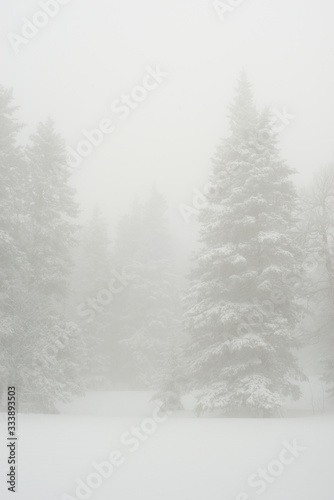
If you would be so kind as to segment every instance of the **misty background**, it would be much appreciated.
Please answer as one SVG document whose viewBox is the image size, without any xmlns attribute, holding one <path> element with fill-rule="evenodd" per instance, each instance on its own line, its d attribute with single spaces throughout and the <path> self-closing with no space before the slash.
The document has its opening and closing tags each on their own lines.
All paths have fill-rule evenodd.
<svg viewBox="0 0 334 500">
<path fill-rule="evenodd" d="M 306 183 L 318 166 L 332 161 L 333 98 L 333 40 L 332 23 L 334 7 L 330 1 L 275 1 L 247 0 L 220 19 L 211 1 L 140 1 L 112 2 L 100 0 L 93 2 L 72 0 L 32 39 L 15 54 L 7 38 L 8 32 L 20 33 L 23 17 L 30 19 L 38 7 L 37 1 L 2 2 L 1 31 L 2 85 L 14 88 L 16 102 L 21 106 L 19 117 L 28 125 L 21 134 L 28 136 L 39 122 L 51 116 L 69 145 L 74 147 L 82 137 L 82 130 L 95 128 L 99 121 L 110 114 L 110 105 L 112 101 L 141 82 L 147 65 L 158 65 L 169 74 L 162 85 L 156 90 L 93 152 L 74 173 L 72 182 L 78 193 L 78 199 L 86 215 L 97 202 L 106 215 L 110 226 L 114 226 L 121 214 L 125 213 L 135 193 L 145 195 L 154 181 L 166 198 L 175 229 L 180 233 L 185 232 L 184 222 L 179 214 L 178 204 L 190 202 L 193 187 L 202 188 L 207 179 L 211 158 L 219 138 L 228 132 L 226 107 L 230 102 L 238 75 L 244 68 L 253 87 L 257 104 L 287 109 L 295 118 L 280 137 L 282 154 L 299 173 L 298 183 Z"/>
</svg>

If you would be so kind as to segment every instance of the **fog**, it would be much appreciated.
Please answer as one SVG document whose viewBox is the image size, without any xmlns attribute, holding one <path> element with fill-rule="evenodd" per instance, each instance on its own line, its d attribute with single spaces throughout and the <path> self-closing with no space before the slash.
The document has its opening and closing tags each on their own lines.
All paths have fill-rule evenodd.
<svg viewBox="0 0 334 500">
<path fill-rule="evenodd" d="M 332 24 L 334 5 L 329 1 L 275 1 L 247 0 L 220 19 L 211 1 L 133 1 L 121 2 L 73 0 L 61 7 L 60 12 L 26 44 L 20 44 L 16 55 L 8 38 L 8 32 L 20 33 L 23 17 L 31 19 L 38 7 L 37 1 L 2 2 L 1 28 L 3 35 L 1 54 L 4 69 L 1 83 L 14 89 L 16 102 L 21 106 L 20 116 L 28 125 L 26 131 L 51 115 L 70 146 L 76 146 L 82 137 L 82 130 L 95 128 L 102 118 L 110 116 L 110 103 L 140 83 L 147 65 L 158 65 L 169 74 L 164 83 L 155 91 L 98 147 L 93 152 L 74 173 L 73 181 L 83 207 L 92 207 L 97 201 L 113 221 L 125 211 L 134 193 L 143 194 L 154 181 L 165 195 L 177 221 L 177 204 L 189 201 L 193 187 L 201 188 L 207 178 L 210 160 L 219 138 L 227 133 L 226 107 L 232 99 L 236 80 L 241 70 L 246 69 L 258 106 L 270 105 L 278 109 L 285 107 L 296 118 L 280 136 L 283 153 L 290 165 L 299 171 L 301 183 L 320 165 L 332 161 L 333 93 L 333 35 Z"/>
</svg>

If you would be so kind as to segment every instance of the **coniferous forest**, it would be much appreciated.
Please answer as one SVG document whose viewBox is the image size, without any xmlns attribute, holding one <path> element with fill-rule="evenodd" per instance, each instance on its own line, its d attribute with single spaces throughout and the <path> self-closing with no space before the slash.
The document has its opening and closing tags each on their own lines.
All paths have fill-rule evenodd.
<svg viewBox="0 0 334 500">
<path fill-rule="evenodd" d="M 317 360 L 315 369 L 330 398 L 333 393 L 334 259 L 333 233 L 334 221 L 334 165 L 319 167 L 309 188 L 301 190 L 293 179 L 295 173 L 283 157 L 270 108 L 257 106 L 251 84 L 242 71 L 226 112 L 230 131 L 217 145 L 212 158 L 207 161 L 207 183 L 200 209 L 196 210 L 196 240 L 185 258 L 178 250 L 168 214 L 168 204 L 163 194 L 152 184 L 145 200 L 136 198 L 111 232 L 106 214 L 97 206 L 83 221 L 71 181 L 72 170 L 65 141 L 50 118 L 38 126 L 24 144 L 18 139 L 22 126 L 17 117 L 17 106 L 11 90 L 1 87 L 1 358 L 1 390 L 4 397 L 9 380 L 20 388 L 22 412 L 55 412 L 59 401 L 68 402 L 87 391 L 112 390 L 150 390 L 171 409 L 182 410 L 182 394 L 195 393 L 197 415 L 215 411 L 224 416 L 283 416 L 287 399 L 297 400 L 301 395 L 300 383 L 308 379 L 307 354 Z M 183 204 L 182 209 L 185 215 L 192 208 Z"/>
</svg>

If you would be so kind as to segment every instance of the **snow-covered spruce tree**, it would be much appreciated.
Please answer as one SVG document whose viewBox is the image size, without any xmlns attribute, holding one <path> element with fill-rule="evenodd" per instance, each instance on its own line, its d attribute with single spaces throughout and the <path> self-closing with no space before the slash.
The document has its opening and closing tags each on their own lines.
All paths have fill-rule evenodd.
<svg viewBox="0 0 334 500">
<path fill-rule="evenodd" d="M 112 269 L 116 271 L 118 275 L 123 277 L 122 282 L 117 285 L 119 292 L 114 294 L 109 318 L 111 347 L 109 341 L 110 365 L 109 376 L 113 387 L 130 389 L 138 386 L 137 378 L 138 374 L 137 365 L 133 360 L 132 354 L 126 342 L 132 335 L 136 327 L 138 308 L 138 294 L 137 289 L 134 285 L 134 278 L 139 276 L 138 271 L 140 264 L 139 256 L 142 245 L 142 205 L 137 198 L 133 202 L 129 213 L 122 216 L 117 227 L 112 250 Z"/>
<path fill-rule="evenodd" d="M 77 206 L 74 200 L 74 191 L 69 185 L 70 171 L 67 164 L 65 144 L 55 131 L 52 121 L 38 125 L 37 131 L 32 137 L 26 151 L 28 167 L 28 175 L 25 198 L 28 206 L 28 219 L 26 224 L 27 238 L 25 245 L 29 266 L 24 292 L 24 304 L 16 323 L 17 339 L 13 346 L 16 353 L 15 364 L 19 379 L 21 409 L 31 411 L 53 411 L 55 402 L 59 400 L 67 401 L 70 396 L 81 391 L 80 374 L 80 366 L 83 349 L 81 333 L 77 325 L 67 317 L 66 308 L 69 274 L 72 266 L 71 253 L 75 241 Z"/>
<path fill-rule="evenodd" d="M 27 168 L 22 148 L 18 146 L 17 135 L 21 127 L 15 117 L 16 108 L 13 104 L 12 92 L 0 86 L 0 222 L 0 403 L 6 387 L 16 383 L 16 373 L 14 359 L 17 335 L 15 328 L 16 319 L 20 312 L 20 298 L 25 287 L 26 277 L 29 267 L 25 249 L 26 224 L 27 220 L 26 214 L 27 210 L 26 202 Z"/>
<path fill-rule="evenodd" d="M 308 257 L 308 261 L 305 266 L 308 271 L 307 275 L 308 279 L 304 294 L 307 299 L 308 313 L 305 323 L 305 329 L 309 334 L 309 344 L 313 345 L 313 357 L 321 362 L 319 367 L 323 372 L 323 379 L 327 384 L 330 397 L 334 397 L 334 297 L 334 165 L 330 165 L 320 168 L 312 182 L 312 187 L 303 195 L 305 242 L 305 246 Z"/>
<path fill-rule="evenodd" d="M 97 205 L 95 206 L 91 218 L 88 223 L 83 229 L 80 240 L 80 246 L 77 258 L 78 262 L 77 281 L 78 281 L 76 295 L 81 294 L 80 299 L 84 299 L 90 294 L 96 293 L 106 286 L 106 282 L 110 276 L 111 260 L 111 243 L 109 237 L 107 225 Z"/>
<path fill-rule="evenodd" d="M 31 135 L 30 144 L 27 148 L 27 156 L 29 164 L 30 228 L 31 239 L 29 249 L 30 258 L 33 270 L 33 281 L 35 286 L 49 296 L 59 300 L 60 305 L 64 305 L 64 298 L 67 294 L 68 278 L 73 266 L 71 254 L 76 242 L 78 207 L 74 199 L 75 191 L 69 184 L 71 173 L 67 163 L 65 144 L 63 140 L 55 131 L 53 122 L 49 119 L 44 123 L 40 123 L 35 134 Z"/>
<path fill-rule="evenodd" d="M 128 254 L 134 278 L 119 299 L 124 303 L 120 309 L 120 340 L 126 347 L 128 355 L 129 369 L 133 376 L 132 384 L 138 387 L 156 387 L 158 380 L 166 366 L 166 359 L 170 354 L 171 346 L 180 329 L 180 308 L 178 298 L 178 292 L 170 247 L 167 225 L 165 218 L 166 204 L 163 198 L 156 189 L 152 189 L 149 199 L 142 210 L 142 215 L 139 224 L 140 231 L 136 235 L 136 247 L 131 247 L 132 255 Z M 123 242 L 120 246 L 125 247 Z"/>
<path fill-rule="evenodd" d="M 90 221 L 81 234 L 80 243 L 76 257 L 76 267 L 72 282 L 72 292 L 75 299 L 74 312 L 82 329 L 87 349 L 83 377 L 86 381 L 85 386 L 92 389 L 100 389 L 109 383 L 110 373 L 110 367 L 115 349 L 116 336 L 111 325 L 111 318 L 113 305 L 112 294 L 108 287 L 111 276 L 111 256 L 110 243 L 107 226 L 98 208 L 95 207 Z"/>
<path fill-rule="evenodd" d="M 298 398 L 300 391 L 294 380 L 302 377 L 292 350 L 296 345 L 294 331 L 299 318 L 300 308 L 297 303 L 293 286 L 289 284 L 288 274 L 295 271 L 298 252 L 291 233 L 294 224 L 293 215 L 296 199 L 295 189 L 289 178 L 291 171 L 280 158 L 275 135 L 271 129 L 269 112 L 265 111 L 259 116 L 254 106 L 251 89 L 246 77 L 242 75 L 238 83 L 236 98 L 229 109 L 231 134 L 220 146 L 214 158 L 210 182 L 212 188 L 208 195 L 208 204 L 200 213 L 201 235 L 201 248 L 196 257 L 196 265 L 190 276 L 191 284 L 186 298 L 187 308 L 185 323 L 189 338 L 188 350 L 189 388 L 199 390 L 197 411 L 218 410 L 227 415 L 268 416 L 279 414 L 286 395 Z"/>
</svg>

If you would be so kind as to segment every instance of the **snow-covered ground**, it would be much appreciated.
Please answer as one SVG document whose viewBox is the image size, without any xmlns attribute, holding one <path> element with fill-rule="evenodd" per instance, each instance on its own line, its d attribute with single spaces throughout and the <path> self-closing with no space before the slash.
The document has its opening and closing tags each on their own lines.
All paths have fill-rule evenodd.
<svg viewBox="0 0 334 500">
<path fill-rule="evenodd" d="M 93 500 L 241 500 L 334 500 L 334 486 L 333 462 L 334 456 L 334 416 L 330 415 L 281 419 L 256 419 L 182 418 L 162 415 L 146 393 L 94 393 L 62 408 L 63 415 L 18 415 L 18 475 L 16 500 L 72 500 L 76 498 L 89 498 Z M 6 491 L 4 479 L 7 471 L 6 458 L 6 415 L 1 414 L 1 482 L 0 499 L 13 498 L 13 494 Z M 78 478 L 91 484 L 91 494 L 85 487 L 76 493 Z M 109 462 L 104 464 L 103 472 L 108 478 L 97 475 L 97 469 L 102 462 Z M 187 398 L 186 405 L 191 406 L 191 398 Z"/>
</svg>

